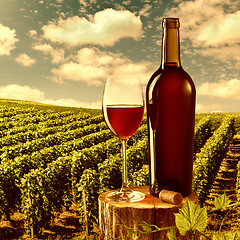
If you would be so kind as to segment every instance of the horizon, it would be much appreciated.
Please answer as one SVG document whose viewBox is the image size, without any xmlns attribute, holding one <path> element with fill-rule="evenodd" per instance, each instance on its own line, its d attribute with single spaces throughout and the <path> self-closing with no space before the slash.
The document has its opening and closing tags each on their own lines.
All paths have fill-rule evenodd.
<svg viewBox="0 0 240 240">
<path fill-rule="evenodd" d="M 44 103 L 33 101 L 24 100 L 18 99 L 14 99 L 0 98 L 0 102 L 2 101 L 17 102 L 21 104 L 25 104 L 42 105 L 48 107 L 52 107 L 75 108 L 80 108 L 101 111 L 102 113 L 102 107 L 98 108 L 92 108 L 77 106 L 58 105 L 54 104 Z M 211 112 L 197 112 L 194 114 L 216 114 L 220 113 L 227 114 L 236 114 L 240 113 L 240 111 L 231 112 L 223 111 L 213 111 Z M 144 106 L 144 114 L 146 113 L 146 109 Z"/>
</svg>

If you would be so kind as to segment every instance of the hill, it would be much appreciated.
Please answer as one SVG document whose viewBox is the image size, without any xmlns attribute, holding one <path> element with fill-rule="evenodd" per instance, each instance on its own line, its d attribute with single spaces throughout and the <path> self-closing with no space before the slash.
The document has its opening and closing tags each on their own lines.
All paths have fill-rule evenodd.
<svg viewBox="0 0 240 240">
<path fill-rule="evenodd" d="M 46 104 L 28 101 L 19 100 L 7 99 L 1 99 L 0 97 L 0 106 L 3 106 L 7 108 L 14 108 L 18 107 L 23 108 L 34 108 L 38 110 L 48 110 L 54 112 L 63 112 L 70 111 L 75 113 L 76 114 L 80 113 L 82 112 L 91 114 L 93 116 L 101 114 L 101 110 L 97 109 L 84 108 L 78 107 L 73 107 L 61 106 Z"/>
</svg>

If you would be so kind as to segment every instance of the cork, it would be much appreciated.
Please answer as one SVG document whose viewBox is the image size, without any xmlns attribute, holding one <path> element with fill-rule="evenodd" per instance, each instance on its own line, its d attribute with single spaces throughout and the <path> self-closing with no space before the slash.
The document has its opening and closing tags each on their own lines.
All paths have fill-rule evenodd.
<svg viewBox="0 0 240 240">
<path fill-rule="evenodd" d="M 167 190 L 163 190 L 159 193 L 159 197 L 162 201 L 170 203 L 176 205 L 178 205 L 182 203 L 183 197 L 180 193 L 173 191 Z"/>
</svg>

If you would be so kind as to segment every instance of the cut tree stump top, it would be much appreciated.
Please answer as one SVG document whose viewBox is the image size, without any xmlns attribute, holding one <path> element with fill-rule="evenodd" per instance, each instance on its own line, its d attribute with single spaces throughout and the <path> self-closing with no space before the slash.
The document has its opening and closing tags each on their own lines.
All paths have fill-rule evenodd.
<svg viewBox="0 0 240 240">
<path fill-rule="evenodd" d="M 164 202 L 160 199 L 149 194 L 149 186 L 133 187 L 132 189 L 134 190 L 142 192 L 146 195 L 144 199 L 140 202 L 128 203 L 115 203 L 109 202 L 106 198 L 106 196 L 109 192 L 104 193 L 99 196 L 99 224 L 101 236 L 101 240 L 120 239 L 127 239 L 127 228 L 135 229 L 139 229 L 139 224 L 143 221 L 147 222 L 148 224 L 155 225 L 159 227 L 164 227 L 175 226 L 175 220 L 174 213 L 178 212 L 183 205 L 186 201 L 186 198 L 183 199 L 182 203 L 178 205 L 174 205 L 170 203 Z M 163 231 L 152 234 L 145 234 L 141 235 L 140 240 L 163 239 L 168 239 L 166 236 L 166 231 Z M 187 197 L 191 202 L 198 203 L 198 199 L 197 194 L 193 193 Z M 178 239 L 190 239 L 191 237 L 188 233 L 185 237 L 181 237 L 177 232 Z"/>
</svg>

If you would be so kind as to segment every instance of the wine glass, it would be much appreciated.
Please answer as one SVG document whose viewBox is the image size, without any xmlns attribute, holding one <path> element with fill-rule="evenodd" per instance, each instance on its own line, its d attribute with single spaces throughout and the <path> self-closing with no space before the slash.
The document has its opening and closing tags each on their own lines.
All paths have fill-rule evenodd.
<svg viewBox="0 0 240 240">
<path fill-rule="evenodd" d="M 127 165 L 126 150 L 127 142 L 128 138 L 134 134 L 141 124 L 144 113 L 144 100 L 140 83 L 139 79 L 136 77 L 131 77 L 119 74 L 120 75 L 113 75 L 107 78 L 103 94 L 102 104 L 102 108 L 105 121 L 111 131 L 121 140 L 122 150 L 122 186 L 120 190 L 109 193 L 106 197 L 109 201 L 114 202 L 122 203 L 127 202 L 136 202 L 141 200 L 145 198 L 145 196 L 142 192 L 134 191 L 128 186 L 127 179 Z"/>
</svg>

